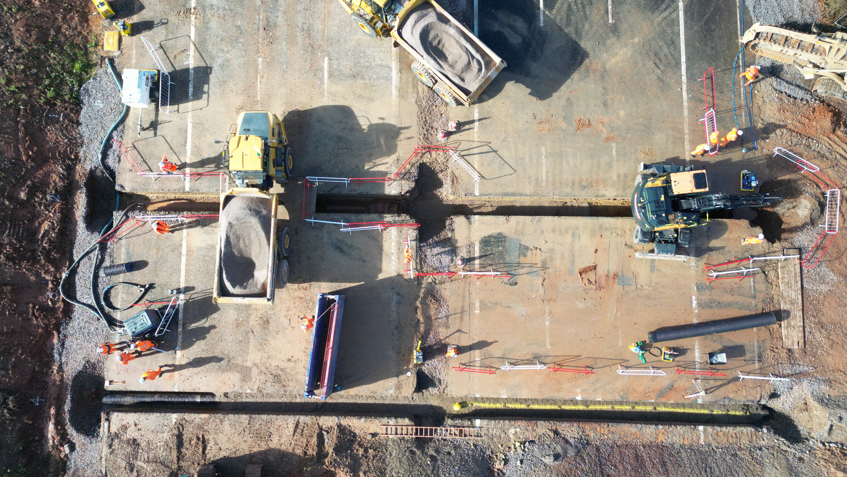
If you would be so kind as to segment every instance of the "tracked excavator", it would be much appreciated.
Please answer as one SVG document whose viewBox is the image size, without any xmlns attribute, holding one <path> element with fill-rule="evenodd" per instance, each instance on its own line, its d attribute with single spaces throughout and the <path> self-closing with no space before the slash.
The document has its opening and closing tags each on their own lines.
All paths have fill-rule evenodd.
<svg viewBox="0 0 847 477">
<path fill-rule="evenodd" d="M 784 28 L 762 25 L 756 22 L 742 37 L 741 42 L 748 51 L 784 64 L 792 65 L 808 80 L 816 80 L 812 90 L 819 95 L 847 101 L 847 84 L 844 79 L 847 71 L 847 33 L 827 33 L 815 32 L 811 34 L 800 33 Z"/>
<path fill-rule="evenodd" d="M 778 196 L 762 195 L 734 195 L 723 193 L 709 193 L 709 184 L 706 170 L 694 170 L 694 166 L 679 166 L 667 164 L 640 164 L 631 201 L 632 214 L 637 224 L 634 231 L 634 244 L 645 244 L 654 243 L 655 251 L 651 253 L 636 253 L 636 257 L 654 259 L 678 260 L 682 261 L 687 260 L 690 256 L 676 253 L 678 247 L 689 247 L 692 240 L 691 228 L 707 224 L 709 211 L 725 210 L 743 207 L 766 207 L 782 198 Z"/>
</svg>

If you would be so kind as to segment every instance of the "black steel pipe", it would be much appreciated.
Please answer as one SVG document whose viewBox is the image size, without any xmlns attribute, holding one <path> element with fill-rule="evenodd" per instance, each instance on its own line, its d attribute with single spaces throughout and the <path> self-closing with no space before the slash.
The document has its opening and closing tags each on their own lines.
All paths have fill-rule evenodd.
<svg viewBox="0 0 847 477">
<path fill-rule="evenodd" d="M 212 393 L 193 393 L 171 392 L 121 392 L 107 394 L 103 396 L 102 401 L 104 405 L 130 405 L 142 403 L 192 403 L 215 402 L 217 397 Z"/>
<path fill-rule="evenodd" d="M 769 312 L 754 315 L 700 323 L 671 327 L 661 328 L 648 333 L 648 341 L 654 343 L 696 337 L 741 330 L 757 327 L 769 326 L 777 323 L 775 315 Z"/>
</svg>

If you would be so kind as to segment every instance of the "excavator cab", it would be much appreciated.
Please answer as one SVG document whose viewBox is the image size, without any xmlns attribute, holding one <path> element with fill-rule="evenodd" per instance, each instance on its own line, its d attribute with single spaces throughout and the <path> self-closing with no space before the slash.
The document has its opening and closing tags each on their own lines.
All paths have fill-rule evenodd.
<svg viewBox="0 0 847 477">
<path fill-rule="evenodd" d="M 282 123 L 276 115 L 266 111 L 248 111 L 240 114 L 236 123 L 230 127 L 223 153 L 223 166 L 227 168 L 237 187 L 255 187 L 262 191 L 266 191 L 273 187 L 274 182 L 282 185 L 290 180 L 293 168 L 293 155 Z"/>
</svg>

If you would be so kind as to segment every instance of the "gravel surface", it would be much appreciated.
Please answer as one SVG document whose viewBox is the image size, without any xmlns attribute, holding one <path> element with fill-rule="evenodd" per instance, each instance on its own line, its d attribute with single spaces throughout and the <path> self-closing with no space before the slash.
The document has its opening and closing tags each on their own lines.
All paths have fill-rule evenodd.
<svg viewBox="0 0 847 477">
<path fill-rule="evenodd" d="M 63 324 L 55 354 L 64 374 L 65 396 L 64 412 L 69 424 L 67 428 L 68 438 L 74 449 L 68 458 L 67 476 L 86 476 L 99 474 L 100 451 L 99 432 L 94 430 L 100 419 L 99 398 L 103 384 L 103 360 L 96 348 L 111 338 L 108 330 L 98 318 L 87 310 L 75 306 L 70 320 Z M 75 197 L 75 208 L 77 215 L 76 235 L 74 239 L 74 258 L 78 257 L 94 242 L 110 217 L 101 211 L 114 209 L 114 195 L 110 190 L 111 184 L 101 172 L 98 153 L 103 138 L 123 110 L 118 87 L 108 69 L 101 69 L 82 89 L 80 94 L 82 107 L 80 129 L 84 144 L 81 155 L 84 186 Z M 93 254 L 82 261 L 77 270 L 75 282 L 67 286 L 66 292 L 84 302 L 90 303 L 91 273 L 94 266 Z M 119 160 L 116 148 L 110 148 L 105 164 L 114 172 Z M 108 265 L 112 261 L 107 251 L 100 262 Z M 123 126 L 119 126 L 112 137 L 122 138 Z M 98 287 L 102 290 L 107 281 L 101 279 Z"/>
<path fill-rule="evenodd" d="M 750 13 L 754 22 L 759 22 L 765 25 L 784 25 L 789 24 L 802 25 L 811 24 L 819 20 L 821 16 L 821 11 L 818 2 L 814 0 L 746 0 L 745 4 Z"/>
<path fill-rule="evenodd" d="M 268 264 L 270 232 L 270 200 L 256 197 L 245 197 L 235 196 L 227 202 L 220 217 L 220 228 L 222 248 L 221 261 L 223 283 L 228 295 L 255 295 L 267 293 L 268 280 Z"/>
</svg>

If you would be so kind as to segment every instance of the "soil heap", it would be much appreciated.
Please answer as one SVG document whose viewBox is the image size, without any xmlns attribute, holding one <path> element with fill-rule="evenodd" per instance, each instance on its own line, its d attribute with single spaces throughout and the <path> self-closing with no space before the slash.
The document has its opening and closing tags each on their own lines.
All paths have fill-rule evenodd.
<svg viewBox="0 0 847 477">
<path fill-rule="evenodd" d="M 430 4 L 422 4 L 410 13 L 400 27 L 400 36 L 433 67 L 446 76 L 467 95 L 477 89 L 494 66 L 493 62 L 455 25 L 451 23 L 447 17 L 441 14 Z"/>
<path fill-rule="evenodd" d="M 222 280 L 225 294 L 238 296 L 263 295 L 267 293 L 269 246 L 271 222 L 269 200 L 264 198 L 235 196 L 226 202 L 220 217 L 220 239 L 222 246 L 221 258 Z"/>
</svg>

